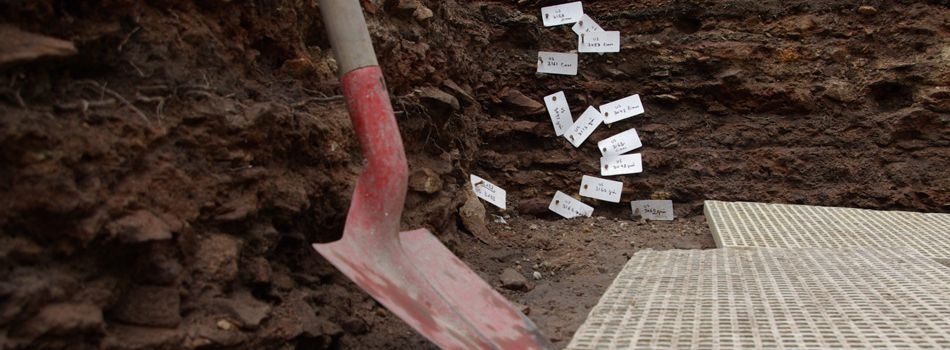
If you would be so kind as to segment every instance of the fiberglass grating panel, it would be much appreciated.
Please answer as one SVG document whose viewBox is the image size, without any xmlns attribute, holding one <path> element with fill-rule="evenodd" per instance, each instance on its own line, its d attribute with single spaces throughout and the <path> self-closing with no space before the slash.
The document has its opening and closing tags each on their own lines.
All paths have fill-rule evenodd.
<svg viewBox="0 0 950 350">
<path fill-rule="evenodd" d="M 705 201 L 705 215 L 718 247 L 836 248 L 841 247 L 909 247 L 928 257 L 943 262 L 950 261 L 950 214 L 906 212 L 796 205 L 737 202 Z"/>
<path fill-rule="evenodd" d="M 950 348 L 950 270 L 912 250 L 895 248 L 852 247 L 835 249 L 815 248 L 730 248 L 706 250 L 639 251 L 626 265 L 571 340 L 568 349 L 669 349 L 794 348 L 798 349 L 865 348 Z"/>
</svg>

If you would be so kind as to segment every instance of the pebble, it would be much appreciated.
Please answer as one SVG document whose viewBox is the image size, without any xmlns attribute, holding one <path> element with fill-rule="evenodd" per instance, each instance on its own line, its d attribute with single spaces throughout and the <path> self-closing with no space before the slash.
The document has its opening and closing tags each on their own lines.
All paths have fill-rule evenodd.
<svg viewBox="0 0 950 350">
<path fill-rule="evenodd" d="M 539 280 L 543 278 L 542 274 L 540 272 L 536 271 L 535 270 L 532 274 L 532 275 L 535 280 Z"/>
<path fill-rule="evenodd" d="M 525 290 L 527 287 L 527 280 L 522 274 L 515 270 L 511 268 L 506 268 L 499 277 L 502 283 L 502 287 L 512 290 Z"/>
<path fill-rule="evenodd" d="M 878 11 L 875 7 L 867 5 L 863 5 L 858 8 L 858 12 L 862 15 L 868 16 L 876 14 Z"/>
</svg>

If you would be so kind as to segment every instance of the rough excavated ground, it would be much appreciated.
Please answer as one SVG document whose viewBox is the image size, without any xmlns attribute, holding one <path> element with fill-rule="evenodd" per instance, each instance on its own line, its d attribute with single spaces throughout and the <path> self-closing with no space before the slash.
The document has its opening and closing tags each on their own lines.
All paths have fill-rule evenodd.
<svg viewBox="0 0 950 350">
<path fill-rule="evenodd" d="M 743 200 L 940 212 L 950 212 L 950 36 L 950 11 L 943 1 L 586 1 L 585 10 L 606 29 L 622 31 L 621 54 L 583 55 L 578 77 L 535 75 L 536 51 L 570 51 L 577 40 L 568 27 L 543 28 L 536 17 L 548 1 L 493 2 L 422 1 L 433 17 L 409 1 L 362 0 L 408 149 L 413 174 L 404 227 L 428 227 L 481 275 L 524 309 L 559 347 L 567 341 L 627 258 L 640 248 L 709 248 L 714 245 L 701 215 L 702 199 Z M 312 241 L 332 241 L 341 235 L 350 190 L 362 163 L 335 78 L 335 65 L 314 1 L 139 0 L 77 1 L 0 2 L 0 281 L 0 348 L 178 349 L 183 348 L 421 348 L 432 347 L 374 302 L 308 247 Z M 635 126 L 643 140 L 644 174 L 619 177 L 627 184 L 623 200 L 666 197 L 676 202 L 679 219 L 670 223 L 630 221 L 626 204 L 595 203 L 595 218 L 566 221 L 545 210 L 555 190 L 575 193 L 582 174 L 598 174 L 595 141 Z M 554 135 L 540 97 L 564 89 L 576 117 L 586 108 L 639 92 L 648 113 L 599 130 L 578 150 Z M 471 172 L 509 190 L 509 211 L 487 210 L 487 231 L 479 228 L 477 204 L 462 218 L 458 213 Z M 498 276 L 509 267 L 530 278 L 522 290 L 502 289 Z M 26 32 L 66 40 L 76 47 L 27 36 Z M 30 49 L 21 42 L 45 43 Z"/>
</svg>

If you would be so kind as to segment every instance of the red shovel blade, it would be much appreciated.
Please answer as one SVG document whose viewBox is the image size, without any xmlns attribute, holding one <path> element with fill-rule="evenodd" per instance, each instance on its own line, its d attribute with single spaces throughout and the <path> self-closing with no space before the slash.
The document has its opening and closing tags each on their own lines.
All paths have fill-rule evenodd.
<svg viewBox="0 0 950 350">
<path fill-rule="evenodd" d="M 438 239 L 425 229 L 401 232 L 395 249 L 385 249 L 377 243 L 351 238 L 361 235 L 346 233 L 341 241 L 325 244 L 313 244 L 314 248 L 342 272 L 373 297 L 421 334 L 443 349 L 545 349 L 551 346 L 534 324 L 446 248 Z"/>
<path fill-rule="evenodd" d="M 375 66 L 352 70 L 340 78 L 353 124 L 367 162 L 367 168 L 361 175 L 355 187 L 342 239 L 328 244 L 313 244 L 314 248 L 331 263 L 378 301 L 420 333 L 444 349 L 545 349 L 551 346 L 534 324 L 446 248 L 439 240 L 425 229 L 399 233 L 400 219 L 405 198 L 408 171 L 402 141 L 392 111 L 381 70 Z"/>
</svg>

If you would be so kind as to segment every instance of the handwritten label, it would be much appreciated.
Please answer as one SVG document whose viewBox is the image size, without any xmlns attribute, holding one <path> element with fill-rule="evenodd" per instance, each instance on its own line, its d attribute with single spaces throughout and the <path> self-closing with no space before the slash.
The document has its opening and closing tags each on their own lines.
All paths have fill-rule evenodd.
<svg viewBox="0 0 950 350">
<path fill-rule="evenodd" d="M 620 155 L 643 146 L 635 129 L 632 128 L 628 130 L 598 142 L 598 146 L 603 156 L 616 155 Z"/>
<path fill-rule="evenodd" d="M 560 191 L 557 191 L 552 200 L 549 206 L 549 209 L 565 218 L 569 219 L 581 216 L 590 217 L 593 211 L 593 208 L 574 198 L 567 195 Z"/>
<path fill-rule="evenodd" d="M 472 186 L 472 188 L 476 196 L 504 210 L 506 209 L 506 191 L 495 185 L 475 175 L 470 175 L 470 179 Z"/>
<path fill-rule="evenodd" d="M 586 14 L 585 14 L 572 26 L 572 30 L 578 35 L 595 32 L 599 32 L 603 31 L 602 27 Z"/>
<path fill-rule="evenodd" d="M 583 15 L 583 11 L 582 2 L 578 1 L 559 5 L 548 6 L 541 9 L 543 24 L 546 27 L 554 26 L 572 23 L 579 21 Z"/>
<path fill-rule="evenodd" d="M 600 111 L 605 115 L 605 123 L 610 124 L 620 120 L 644 113 L 644 108 L 638 95 L 636 94 L 619 100 L 600 106 Z"/>
<path fill-rule="evenodd" d="M 582 178 L 581 186 L 579 192 L 581 196 L 617 203 L 621 202 L 620 201 L 623 184 L 622 182 L 603 179 L 585 175 Z"/>
<path fill-rule="evenodd" d="M 642 172 L 642 161 L 640 152 L 635 154 L 627 155 L 619 155 L 605 156 L 601 158 L 601 176 L 607 176 L 638 173 Z"/>
<path fill-rule="evenodd" d="M 594 131 L 602 122 L 604 118 L 601 113 L 591 106 L 588 107 L 588 108 L 571 127 L 564 135 L 575 148 L 580 146 Z"/>
<path fill-rule="evenodd" d="M 557 136 L 561 136 L 570 128 L 573 123 L 573 118 L 563 90 L 551 95 L 545 96 L 544 101 L 548 111 Z"/>
<path fill-rule="evenodd" d="M 583 33 L 579 35 L 578 46 L 578 52 L 584 53 L 607 52 L 620 52 L 620 35 L 619 31 L 600 31 L 602 32 Z"/>
<path fill-rule="evenodd" d="M 538 54 L 538 64 L 537 73 L 543 73 L 565 75 L 576 75 L 578 68 L 578 57 L 576 53 L 561 53 L 540 51 Z"/>
<path fill-rule="evenodd" d="M 668 200 L 643 200 L 639 201 L 632 201 L 631 206 L 634 216 L 640 216 L 645 219 L 650 220 L 657 220 L 670 221 L 675 218 L 672 201 Z"/>
</svg>

